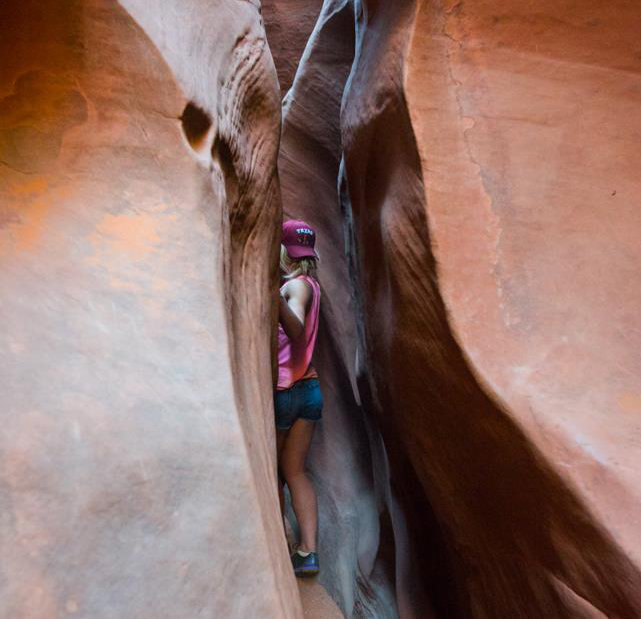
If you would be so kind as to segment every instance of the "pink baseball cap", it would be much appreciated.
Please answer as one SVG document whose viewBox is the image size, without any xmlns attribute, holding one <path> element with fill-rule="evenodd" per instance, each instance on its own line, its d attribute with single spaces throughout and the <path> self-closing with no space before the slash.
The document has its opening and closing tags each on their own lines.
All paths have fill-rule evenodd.
<svg viewBox="0 0 641 619">
<path fill-rule="evenodd" d="M 290 258 L 298 259 L 308 257 L 319 258 L 314 248 L 315 246 L 316 235 L 313 229 L 305 222 L 301 220 L 289 220 L 283 223 L 281 242 L 285 247 Z"/>
</svg>

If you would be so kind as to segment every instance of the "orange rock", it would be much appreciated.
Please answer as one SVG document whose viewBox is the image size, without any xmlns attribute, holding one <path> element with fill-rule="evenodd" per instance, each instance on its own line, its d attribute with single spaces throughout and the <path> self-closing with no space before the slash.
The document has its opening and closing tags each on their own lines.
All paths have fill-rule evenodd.
<svg viewBox="0 0 641 619">
<path fill-rule="evenodd" d="M 303 617 L 298 592 L 287 554 L 277 500 L 271 404 L 270 329 L 280 211 L 275 172 L 280 116 L 278 84 L 255 3 L 218 0 L 152 6 L 145 2 L 124 2 L 140 25 L 118 4 L 105 0 L 78 2 L 29 0 L 0 7 L 0 250 L 2 406 L 2 569 L 0 608 L 1 617 L 157 617 Z"/>
<path fill-rule="evenodd" d="M 435 553 L 451 586 L 432 588 L 436 613 L 452 617 L 556 617 L 604 615 L 629 618 L 641 615 L 638 512 L 639 476 L 631 462 L 639 462 L 638 418 L 610 413 L 621 392 L 631 390 L 640 365 L 635 319 L 640 289 L 630 283 L 639 263 L 639 221 L 629 206 L 639 192 L 638 122 L 639 91 L 635 88 L 640 62 L 635 50 L 641 12 L 625 3 L 568 6 L 550 3 L 501 10 L 497 3 L 366 2 L 365 19 L 356 26 L 359 52 L 342 108 L 342 141 L 357 244 L 370 378 L 394 475 L 395 460 L 407 456 L 436 517 L 416 538 L 426 556 L 431 542 L 443 541 Z"/>
<path fill-rule="evenodd" d="M 257 0 L 121 1 L 26 0 L 0 6 L 0 364 L 2 371 L 2 567 L 0 616 L 176 617 L 373 618 L 637 618 L 641 616 L 639 305 L 641 159 L 639 7 L 628 2 L 529 3 L 344 0 L 264 0 L 267 41 Z M 316 362 L 326 395 L 325 418 L 315 437 L 309 466 L 319 489 L 320 579 L 296 584 L 290 566 L 277 502 L 270 370 L 281 190 L 285 214 L 307 219 L 319 230 L 323 315 Z M 277 72 L 285 98 L 283 126 Z"/>
</svg>

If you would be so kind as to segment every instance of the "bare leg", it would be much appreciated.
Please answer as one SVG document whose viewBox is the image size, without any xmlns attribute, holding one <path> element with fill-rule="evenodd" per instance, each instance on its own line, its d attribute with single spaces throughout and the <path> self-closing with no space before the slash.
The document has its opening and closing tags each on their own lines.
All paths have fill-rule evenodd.
<svg viewBox="0 0 641 619">
<path fill-rule="evenodd" d="M 314 423 L 303 419 L 298 419 L 289 430 L 285 439 L 280 458 L 280 466 L 291 494 L 293 507 L 299 526 L 301 534 L 301 544 L 300 549 L 306 552 L 312 552 L 316 550 L 317 515 L 317 502 L 315 490 L 305 471 L 305 461 L 309 448 L 314 430 Z"/>
<path fill-rule="evenodd" d="M 277 479 L 280 508 L 284 519 L 285 508 L 284 487 L 283 489 L 284 482 L 280 465 L 281 461 L 281 457 L 286 438 L 289 430 L 277 430 L 277 460 L 278 464 Z"/>
</svg>

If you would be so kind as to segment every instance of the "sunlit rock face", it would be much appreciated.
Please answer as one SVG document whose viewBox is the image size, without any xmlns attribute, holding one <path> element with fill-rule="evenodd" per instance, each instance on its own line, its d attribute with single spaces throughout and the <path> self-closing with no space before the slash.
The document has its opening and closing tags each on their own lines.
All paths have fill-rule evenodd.
<svg viewBox="0 0 641 619">
<path fill-rule="evenodd" d="M 286 550 L 276 494 L 271 403 L 270 332 L 280 209 L 274 175 L 280 122 L 279 88 L 256 5 L 248 2 L 124 3 L 131 14 L 112 1 L 2 2 L 0 19 L 0 246 L 2 422 L 0 617 L 236 617 L 303 617 Z"/>
<path fill-rule="evenodd" d="M 403 617 L 636 617 L 640 615 L 639 463 L 639 343 L 638 323 L 641 222 L 634 205 L 641 190 L 639 138 L 639 9 L 626 3 L 501 8 L 497 3 L 326 2 L 285 103 L 279 168 L 285 213 L 307 218 L 320 230 L 322 283 L 326 292 L 324 329 L 317 364 L 332 402 L 315 445 L 315 474 L 321 490 L 321 524 L 333 521 L 322 502 L 342 495 L 342 509 L 362 509 L 359 532 L 334 522 L 324 533 L 336 566 L 350 563 L 332 548 L 336 539 L 377 557 L 363 579 L 383 573 L 375 593 L 395 582 L 397 611 Z M 323 578 L 348 613 L 360 616 L 359 587 L 326 572 Z M 360 467 L 343 465 L 349 446 L 373 461 L 373 475 L 360 487 Z M 349 26 L 339 16 L 346 6 L 355 16 L 353 59 Z M 338 486 L 361 489 L 346 500 Z M 380 431 L 386 449 L 382 457 L 375 449 Z M 362 422 L 367 431 L 349 434 Z"/>
<path fill-rule="evenodd" d="M 641 337 L 638 328 L 641 218 L 635 206 L 641 191 L 640 161 L 641 8 L 625 2 L 539 3 L 535 6 L 505 7 L 495 2 L 419 4 L 405 61 L 404 93 L 419 155 L 434 272 L 449 330 L 478 386 L 504 404 L 495 424 L 463 376 L 453 370 L 454 352 L 442 339 L 430 362 L 440 376 L 444 357 L 455 383 L 433 379 L 439 390 L 424 419 L 435 431 L 428 444 L 410 446 L 435 461 L 465 462 L 465 474 L 450 472 L 451 485 L 432 472 L 428 489 L 448 488 L 436 505 L 458 500 L 460 521 L 448 525 L 449 535 L 465 549 L 459 558 L 467 574 L 471 609 L 479 616 L 584 616 L 635 617 L 641 613 L 641 530 L 638 525 L 641 479 L 640 407 Z M 507 594 L 513 599 L 499 607 L 497 600 Z"/>
</svg>

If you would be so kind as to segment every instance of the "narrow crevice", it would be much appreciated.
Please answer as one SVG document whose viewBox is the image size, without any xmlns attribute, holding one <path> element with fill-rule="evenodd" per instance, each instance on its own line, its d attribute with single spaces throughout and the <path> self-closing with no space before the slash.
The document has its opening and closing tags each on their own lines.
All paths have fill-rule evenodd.
<svg viewBox="0 0 641 619">
<path fill-rule="evenodd" d="M 182 129 L 187 141 L 194 150 L 198 150 L 202 147 L 208 132 L 212 124 L 212 119 L 204 110 L 191 101 L 185 107 L 180 118 Z"/>
<path fill-rule="evenodd" d="M 228 204 L 237 205 L 240 196 L 239 179 L 236 170 L 230 144 L 222 137 L 218 134 L 213 142 L 211 150 L 212 160 L 217 161 L 223 174 L 225 186 L 225 195 Z"/>
</svg>

